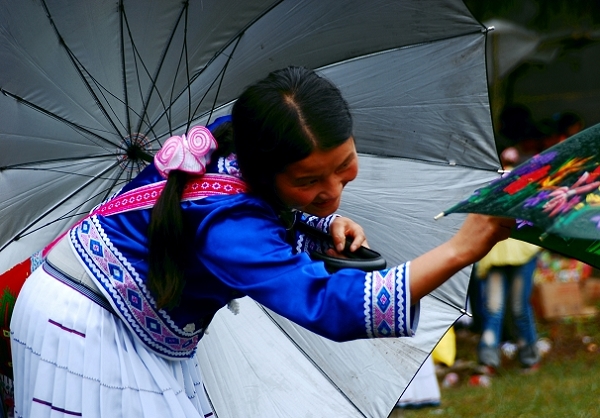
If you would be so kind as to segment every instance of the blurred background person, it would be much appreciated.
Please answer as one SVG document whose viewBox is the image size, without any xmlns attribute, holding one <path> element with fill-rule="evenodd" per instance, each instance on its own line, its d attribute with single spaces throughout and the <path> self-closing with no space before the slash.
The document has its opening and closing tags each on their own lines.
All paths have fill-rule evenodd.
<svg viewBox="0 0 600 418">
<path fill-rule="evenodd" d="M 537 333 L 534 312 L 530 301 L 533 288 L 533 274 L 536 267 L 537 257 L 540 248 L 528 243 L 512 239 L 508 239 L 501 243 L 496 244 L 488 254 L 475 265 L 475 275 L 479 288 L 481 324 L 481 334 L 477 350 L 479 370 L 483 374 L 494 375 L 501 364 L 500 346 L 503 341 L 504 322 L 508 304 L 510 311 L 510 328 L 514 330 L 518 352 L 518 359 L 524 371 L 535 371 L 539 366 L 540 358 L 537 347 Z M 508 147 L 501 154 L 501 161 L 505 169 L 509 170 L 521 159 L 518 150 L 514 147 Z"/>
</svg>

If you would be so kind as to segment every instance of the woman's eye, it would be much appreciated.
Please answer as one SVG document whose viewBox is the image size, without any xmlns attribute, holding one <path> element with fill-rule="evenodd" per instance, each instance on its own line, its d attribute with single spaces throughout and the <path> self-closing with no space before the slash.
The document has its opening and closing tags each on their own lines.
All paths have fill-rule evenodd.
<svg viewBox="0 0 600 418">
<path fill-rule="evenodd" d="M 300 182 L 299 185 L 301 187 L 305 187 L 313 185 L 317 183 L 319 181 L 316 179 L 308 179 Z"/>
<path fill-rule="evenodd" d="M 337 172 L 340 172 L 346 170 L 350 165 L 350 161 L 348 161 L 339 166 Z"/>
</svg>

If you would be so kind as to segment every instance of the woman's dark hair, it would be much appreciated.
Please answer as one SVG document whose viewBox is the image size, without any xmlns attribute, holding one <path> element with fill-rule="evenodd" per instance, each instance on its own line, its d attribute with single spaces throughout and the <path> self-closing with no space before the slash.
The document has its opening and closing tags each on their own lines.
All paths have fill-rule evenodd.
<svg viewBox="0 0 600 418">
<path fill-rule="evenodd" d="M 241 95 L 233 106 L 232 117 L 235 147 L 239 166 L 243 176 L 253 192 L 273 203 L 278 201 L 274 191 L 274 179 L 276 174 L 283 172 L 288 165 L 308 157 L 314 149 L 328 150 L 339 146 L 352 136 L 353 124 L 348 105 L 338 88 L 325 78 L 304 67 L 288 67 L 271 73 L 264 79 L 247 88 Z"/>
<path fill-rule="evenodd" d="M 242 174 L 252 191 L 274 204 L 279 204 L 274 191 L 274 177 L 289 165 L 305 158 L 315 149 L 328 150 L 339 146 L 352 136 L 352 118 L 347 104 L 340 92 L 331 82 L 308 69 L 300 67 L 289 67 L 271 73 L 266 78 L 247 88 L 235 103 L 232 113 L 232 122 L 225 122 L 214 129 L 213 134 L 219 146 L 212 159 L 228 155 L 235 149 Z M 149 239 L 149 270 L 148 287 L 156 298 L 157 307 L 171 309 L 178 305 L 184 285 L 184 267 L 187 254 L 184 221 L 180 201 L 188 176 L 185 172 L 171 170 L 164 189 L 153 209 L 148 233 Z"/>
<path fill-rule="evenodd" d="M 183 213 L 180 204 L 183 191 L 188 178 L 187 172 L 174 170 L 169 173 L 166 184 L 152 211 L 148 232 L 149 246 L 149 266 L 148 287 L 156 299 L 157 308 L 174 308 L 178 304 L 185 282 L 183 276 L 183 265 L 185 249 Z"/>
<path fill-rule="evenodd" d="M 184 277 L 184 267 L 186 250 L 185 227 L 180 201 L 189 176 L 183 171 L 174 170 L 169 173 L 166 184 L 152 211 L 148 232 L 149 244 L 149 266 L 148 287 L 156 299 L 156 307 L 171 309 L 177 306 L 185 284 Z M 215 160 L 221 156 L 225 156 L 233 153 L 233 136 L 231 122 L 223 122 L 212 132 L 219 146 L 211 156 L 211 160 Z"/>
</svg>

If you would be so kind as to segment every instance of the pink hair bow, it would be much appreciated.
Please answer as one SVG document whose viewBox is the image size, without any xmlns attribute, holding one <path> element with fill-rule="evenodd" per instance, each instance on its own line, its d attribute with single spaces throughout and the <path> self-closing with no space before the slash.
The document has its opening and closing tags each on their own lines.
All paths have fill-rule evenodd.
<svg viewBox="0 0 600 418">
<path fill-rule="evenodd" d="M 171 170 L 178 170 L 193 174 L 201 175 L 206 171 L 205 167 L 210 161 L 211 154 L 217 147 L 217 143 L 211 132 L 206 127 L 200 126 L 195 126 L 188 131 L 187 135 L 177 136 L 173 136 L 167 139 L 158 153 L 154 156 L 154 163 L 160 174 L 166 178 Z"/>
</svg>

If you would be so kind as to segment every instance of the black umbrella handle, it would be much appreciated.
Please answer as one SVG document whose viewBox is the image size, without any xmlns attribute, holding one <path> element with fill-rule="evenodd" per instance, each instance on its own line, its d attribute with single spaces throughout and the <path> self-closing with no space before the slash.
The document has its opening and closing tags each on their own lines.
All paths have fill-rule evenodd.
<svg viewBox="0 0 600 418">
<path fill-rule="evenodd" d="M 327 270 L 331 273 L 333 273 L 341 269 L 348 268 L 358 269 L 366 272 L 385 269 L 387 265 L 386 260 L 377 252 L 363 246 L 359 247 L 356 251 L 350 253 L 348 244 L 342 254 L 347 258 L 335 257 L 318 252 L 314 252 L 310 253 L 311 258 L 315 260 L 319 260 L 324 262 Z"/>
<path fill-rule="evenodd" d="M 330 256 L 321 252 L 314 251 L 309 254 L 312 259 L 324 262 L 327 270 L 332 273 L 344 268 L 353 268 L 368 272 L 369 271 L 386 269 L 387 263 L 381 254 L 375 251 L 363 246 L 352 252 L 349 249 L 352 240 L 347 240 L 344 251 L 342 253 L 343 257 L 338 257 Z M 333 238 L 329 235 L 318 229 L 304 223 L 296 221 L 294 225 L 299 231 L 315 238 L 329 244 L 333 249 Z"/>
</svg>

